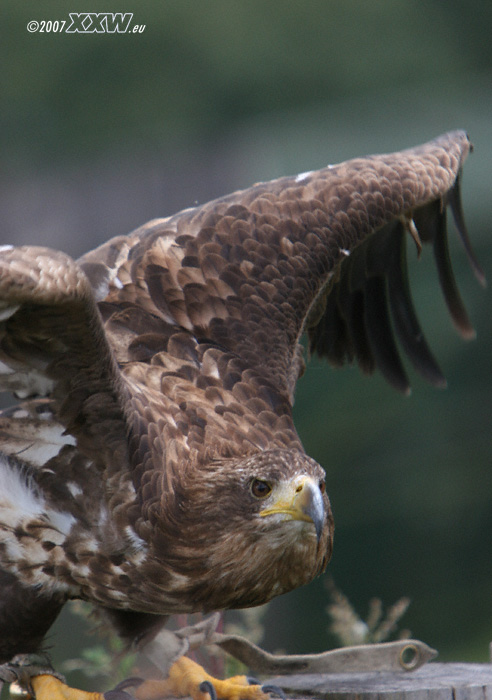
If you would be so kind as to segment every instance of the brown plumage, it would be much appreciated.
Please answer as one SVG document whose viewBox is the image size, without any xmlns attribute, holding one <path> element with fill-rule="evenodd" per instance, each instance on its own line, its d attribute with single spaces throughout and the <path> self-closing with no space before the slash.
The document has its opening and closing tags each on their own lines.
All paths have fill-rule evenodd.
<svg viewBox="0 0 492 700">
<path fill-rule="evenodd" d="M 443 377 L 422 336 L 409 296 L 405 255 L 407 232 L 419 246 L 432 243 L 441 283 L 454 323 L 465 337 L 473 333 L 454 283 L 447 252 L 445 214 L 449 204 L 477 275 L 483 276 L 470 250 L 459 203 L 459 175 L 471 145 L 463 132 L 452 132 L 414 150 L 353 160 L 315 172 L 264 183 L 165 219 L 154 220 L 126 236 L 115 238 L 76 262 L 60 252 L 31 247 L 0 250 L 0 380 L 3 387 L 26 401 L 5 412 L 0 420 L 1 443 L 0 564 L 7 594 L 0 603 L 0 658 L 5 660 L 38 644 L 66 598 L 82 598 L 110 611 L 122 634 L 143 634 L 158 615 L 256 605 L 311 580 L 324 569 L 331 555 L 333 524 L 321 466 L 305 455 L 292 421 L 293 394 L 304 365 L 300 339 L 307 333 L 310 349 L 336 365 L 356 360 L 366 373 L 378 368 L 397 390 L 409 390 L 394 336 L 417 369 L 433 384 L 443 385 Z M 38 605 L 45 615 L 29 638 Z M 6 625 L 17 624 L 17 634 L 4 635 Z"/>
</svg>

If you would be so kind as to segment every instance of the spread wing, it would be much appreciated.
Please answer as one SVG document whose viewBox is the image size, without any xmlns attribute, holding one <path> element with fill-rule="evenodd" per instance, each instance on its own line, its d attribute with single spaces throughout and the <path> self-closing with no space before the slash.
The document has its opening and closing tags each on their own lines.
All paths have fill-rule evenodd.
<svg viewBox="0 0 492 700">
<path fill-rule="evenodd" d="M 277 413 L 286 410 L 284 402 L 291 403 L 295 385 L 303 367 L 299 339 L 307 331 L 311 350 L 336 365 L 355 359 L 366 373 L 378 368 L 395 387 L 406 392 L 409 384 L 394 338 L 425 378 L 439 386 L 445 381 L 423 337 L 410 297 L 406 259 L 406 238 L 413 237 L 419 249 L 424 244 L 432 244 L 440 282 L 453 321 L 464 338 L 474 334 L 456 287 L 447 248 L 446 211 L 448 204 L 476 275 L 483 283 L 483 275 L 471 251 L 462 215 L 460 200 L 460 172 L 471 146 L 464 132 L 451 132 L 423 146 L 398 153 L 357 159 L 314 172 L 264 183 L 166 219 L 153 221 L 127 237 L 117 238 L 85 257 L 81 265 L 107 300 L 101 306 L 109 336 L 120 354 L 120 361 L 165 362 L 170 342 L 184 360 L 190 336 L 228 357 L 229 367 L 218 370 L 223 386 L 229 389 L 244 381 L 245 370 L 256 375 L 263 392 L 271 394 L 267 402 Z"/>
<path fill-rule="evenodd" d="M 409 295 L 405 254 L 407 233 L 420 246 L 429 242 L 433 247 L 441 285 L 455 325 L 466 338 L 473 333 L 453 278 L 446 242 L 446 209 L 449 204 L 477 277 L 484 279 L 469 246 L 459 199 L 460 171 L 471 146 L 464 132 L 451 132 L 423 146 L 398 153 L 360 158 L 314 172 L 260 184 L 210 203 L 146 225 L 127 236 L 117 238 L 75 262 L 63 254 L 36 248 L 3 249 L 0 253 L 0 353 L 2 386 L 20 395 L 52 395 L 58 420 L 92 459 L 118 469 L 131 462 L 137 487 L 144 490 L 143 474 L 152 474 L 153 458 L 177 469 L 184 460 L 244 454 L 274 446 L 300 446 L 291 419 L 292 392 L 304 365 L 299 340 L 306 331 L 312 350 L 336 365 L 355 359 L 365 372 L 379 369 L 396 388 L 406 392 L 408 383 L 394 337 L 416 367 L 429 380 L 439 386 L 445 381 L 423 338 Z M 147 490 L 156 493 L 153 476 Z"/>
<path fill-rule="evenodd" d="M 473 333 L 453 278 L 446 243 L 446 209 L 449 204 L 477 277 L 484 279 L 469 246 L 459 201 L 460 169 L 471 147 L 464 132 L 453 132 L 415 149 L 393 154 L 357 159 L 318 171 L 259 185 L 165 219 L 153 221 L 127 236 L 116 238 L 76 262 L 62 253 L 34 247 L 0 248 L 0 387 L 30 400 L 0 417 L 1 453 L 9 457 L 3 472 L 15 494 L 22 488 L 21 513 L 14 498 L 8 516 L 15 525 L 33 517 L 78 548 L 76 556 L 94 558 L 89 583 L 91 598 L 112 606 L 119 604 L 119 570 L 112 560 L 140 563 L 131 570 L 135 610 L 170 611 L 198 605 L 187 587 L 189 551 L 194 546 L 208 562 L 204 540 L 225 517 L 221 498 L 213 498 L 207 511 L 195 494 L 207 494 L 210 486 L 228 494 L 228 475 L 250 456 L 276 448 L 302 451 L 290 414 L 295 384 L 303 368 L 300 338 L 307 332 L 311 349 L 335 364 L 356 360 L 365 371 L 381 370 L 394 386 L 406 392 L 408 383 L 394 338 L 425 377 L 439 386 L 444 380 L 423 338 L 411 301 L 406 273 L 405 238 L 433 246 L 440 282 L 455 325 L 466 338 Z M 196 538 L 183 543 L 180 529 L 181 490 L 185 488 Z M 227 604 L 213 595 L 204 587 L 204 607 Z M 177 573 L 169 566 L 163 580 L 163 560 L 183 567 Z M 211 568 L 204 562 L 203 577 Z"/>
</svg>

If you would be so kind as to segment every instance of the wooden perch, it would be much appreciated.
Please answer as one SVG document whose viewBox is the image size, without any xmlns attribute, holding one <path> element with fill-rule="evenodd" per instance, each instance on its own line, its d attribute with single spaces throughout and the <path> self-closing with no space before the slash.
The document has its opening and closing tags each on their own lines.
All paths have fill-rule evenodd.
<svg viewBox="0 0 492 700">
<path fill-rule="evenodd" d="M 291 675 L 269 679 L 267 683 L 279 686 L 294 698 L 326 698 L 326 700 L 487 700 L 492 698 L 492 664 L 451 663 L 438 663 L 432 662 L 411 673 L 399 672 L 382 672 Z"/>
</svg>

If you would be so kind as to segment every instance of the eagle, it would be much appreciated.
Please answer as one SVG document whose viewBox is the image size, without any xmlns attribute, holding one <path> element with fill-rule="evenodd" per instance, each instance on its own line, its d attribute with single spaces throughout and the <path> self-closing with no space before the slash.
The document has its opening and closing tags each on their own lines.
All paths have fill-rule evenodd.
<svg viewBox="0 0 492 700">
<path fill-rule="evenodd" d="M 465 131 L 453 131 L 413 149 L 361 158 L 256 185 L 163 219 L 155 219 L 127 235 L 118 236 L 75 261 L 62 252 L 34 246 L 0 247 L 0 387 L 18 400 L 0 415 L 0 660 L 4 673 L 24 674 L 39 700 L 58 697 L 83 698 L 83 692 L 65 688 L 52 669 L 29 671 L 51 625 L 68 599 L 89 601 L 128 643 L 149 644 L 171 614 L 215 611 L 259 605 L 308 582 L 324 570 L 332 553 L 334 525 L 322 467 L 305 453 L 292 419 L 295 386 L 304 369 L 302 338 L 306 336 L 309 351 L 337 366 L 356 362 L 365 374 L 378 370 L 399 392 L 408 393 L 409 382 L 400 350 L 426 380 L 441 388 L 446 381 L 424 338 L 410 297 L 406 256 L 407 238 L 418 247 L 432 246 L 440 284 L 454 325 L 465 339 L 474 333 L 457 289 L 448 254 L 446 212 L 449 207 L 474 271 L 481 283 L 485 279 L 469 243 L 460 200 L 461 170 L 471 146 Z M 225 690 L 212 682 L 204 686 L 182 658 L 174 670 L 180 679 L 192 677 L 183 695 L 262 698 L 268 689 L 232 681 Z"/>
</svg>

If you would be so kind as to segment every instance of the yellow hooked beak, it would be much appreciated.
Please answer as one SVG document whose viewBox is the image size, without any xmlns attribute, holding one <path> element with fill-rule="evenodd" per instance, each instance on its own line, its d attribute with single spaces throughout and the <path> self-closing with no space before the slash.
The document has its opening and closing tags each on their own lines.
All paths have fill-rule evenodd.
<svg viewBox="0 0 492 700">
<path fill-rule="evenodd" d="M 288 519 L 310 522 L 314 524 L 317 537 L 319 541 L 322 532 L 325 518 L 323 499 L 320 488 L 317 482 L 309 477 L 301 476 L 287 483 L 279 484 L 274 490 L 268 504 L 259 514 L 263 517 L 275 514 L 281 514 L 286 515 Z"/>
</svg>

